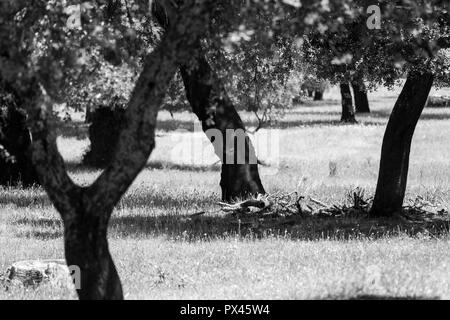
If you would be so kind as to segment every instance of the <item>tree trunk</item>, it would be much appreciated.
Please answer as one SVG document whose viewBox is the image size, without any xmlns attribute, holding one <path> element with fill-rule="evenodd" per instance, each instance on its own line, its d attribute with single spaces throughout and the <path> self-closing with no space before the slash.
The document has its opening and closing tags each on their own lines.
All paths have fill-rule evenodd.
<svg viewBox="0 0 450 320">
<path fill-rule="evenodd" d="M 121 283 L 113 261 L 108 248 L 107 233 L 108 222 L 111 212 L 105 212 L 97 207 L 90 203 L 89 197 L 85 196 L 84 191 L 73 197 L 78 204 L 71 219 L 65 219 L 64 223 L 65 255 L 68 266 L 77 266 L 80 270 L 80 286 L 77 290 L 80 299 L 85 300 L 119 300 L 123 299 L 123 295 Z"/>
<path fill-rule="evenodd" d="M 222 162 L 221 185 L 223 201 L 231 201 L 237 198 L 241 198 L 265 192 L 260 179 L 257 160 L 254 148 L 247 134 L 243 123 L 227 94 L 202 52 L 198 42 L 198 52 L 195 67 L 187 66 L 180 66 L 181 73 L 186 91 L 186 96 L 192 107 L 193 111 L 202 123 L 202 128 L 213 144 L 216 153 Z M 233 139 L 241 140 L 242 144 Z"/>
<path fill-rule="evenodd" d="M 29 114 L 33 137 L 31 152 L 33 161 L 40 180 L 52 202 L 60 214 L 64 224 L 64 237 L 66 261 L 69 266 L 76 266 L 80 269 L 81 287 L 77 291 L 80 299 L 123 299 L 120 281 L 108 248 L 107 235 L 107 227 L 114 207 L 145 165 L 155 145 L 155 131 L 158 109 L 162 102 L 170 83 L 180 64 L 185 64 L 197 50 L 196 44 L 203 35 L 214 5 L 212 1 L 201 2 L 198 6 L 189 1 L 180 10 L 181 14 L 175 14 L 174 26 L 168 29 L 157 48 L 145 58 L 143 69 L 137 81 L 126 110 L 124 126 L 120 133 L 116 152 L 111 162 L 93 184 L 88 187 L 82 187 L 75 184 L 68 175 L 63 159 L 58 151 L 55 130 L 51 130 L 50 121 L 52 101 L 41 89 L 42 85 L 36 80 L 43 77 L 34 77 L 19 88 L 27 99 L 26 103 L 30 108 Z"/>
<path fill-rule="evenodd" d="M 322 101 L 323 99 L 323 91 L 315 91 L 314 95 L 314 99 L 312 100 L 317 101 Z"/>
<path fill-rule="evenodd" d="M 314 94 L 314 92 L 315 91 L 311 90 L 308 89 L 307 91 L 308 97 L 313 98 Z"/>
<path fill-rule="evenodd" d="M 90 123 L 92 119 L 92 113 L 91 106 L 89 105 L 86 106 L 85 115 L 85 123 Z"/>
<path fill-rule="evenodd" d="M 369 103 L 366 88 L 363 82 L 353 82 L 352 85 L 354 96 L 356 111 L 358 113 L 370 113 Z"/>
<path fill-rule="evenodd" d="M 371 211 L 371 215 L 376 216 L 392 216 L 401 211 L 404 198 L 407 180 L 411 142 L 415 128 L 426 102 L 433 83 L 433 75 L 430 73 L 412 74 L 408 75 L 406 82 L 395 104 L 388 122 L 383 140 L 381 154 L 379 174 L 376 191 Z"/>
<path fill-rule="evenodd" d="M 237 198 L 243 198 L 265 192 L 261 182 L 258 170 L 258 162 L 254 148 L 245 130 L 244 124 L 229 98 L 225 89 L 207 61 L 201 47 L 200 41 L 194 44 L 197 48 L 194 64 L 180 64 L 180 70 L 184 84 L 187 98 L 194 112 L 202 123 L 202 128 L 212 143 L 216 154 L 222 162 L 221 183 L 222 197 L 223 201 L 231 201 Z M 173 9 L 170 5 L 154 1 L 152 8 L 152 13 L 162 27 L 166 29 L 170 24 L 170 13 Z"/>
<path fill-rule="evenodd" d="M 342 98 L 342 111 L 341 122 L 350 123 L 357 123 L 356 119 L 355 118 L 355 109 L 353 104 L 350 86 L 348 83 L 341 83 L 340 86 L 340 90 Z"/>
</svg>

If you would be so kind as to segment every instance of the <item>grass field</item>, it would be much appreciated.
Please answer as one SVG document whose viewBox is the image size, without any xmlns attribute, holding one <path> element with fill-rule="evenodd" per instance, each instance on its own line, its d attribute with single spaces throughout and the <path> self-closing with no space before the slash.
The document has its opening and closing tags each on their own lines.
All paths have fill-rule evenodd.
<svg viewBox="0 0 450 320">
<path fill-rule="evenodd" d="M 328 223 L 306 221 L 284 228 L 253 230 L 222 217 L 219 211 L 220 192 L 219 185 L 220 172 L 211 148 L 201 133 L 190 133 L 196 120 L 190 113 L 178 113 L 173 118 L 163 111 L 159 117 L 156 147 L 147 166 L 124 197 L 114 213 L 109 230 L 110 247 L 121 277 L 126 299 L 340 299 L 377 297 L 382 298 L 450 298 L 450 238 L 445 226 L 438 231 L 424 227 L 406 228 L 398 221 L 381 222 L 360 220 Z M 279 147 L 259 156 L 271 166 L 262 168 L 262 180 L 268 192 L 296 192 L 314 197 L 326 203 L 343 203 L 347 193 L 357 187 L 363 188 L 369 196 L 373 194 L 376 183 L 380 150 L 385 125 L 399 91 L 382 90 L 369 95 L 372 114 L 358 116 L 358 125 L 339 125 L 340 104 L 335 88 L 325 95 L 326 102 L 315 105 L 301 105 L 290 111 L 277 123 L 258 132 L 263 145 L 266 138 L 274 138 Z M 28 189 L 0 189 L 0 272 L 16 261 L 30 259 L 63 258 L 62 222 L 41 188 Z M 434 211 L 450 208 L 450 109 L 426 109 L 418 125 L 413 142 L 406 205 L 419 199 Z M 88 143 L 83 132 L 68 134 L 69 130 L 57 140 L 61 151 L 66 160 L 72 177 L 79 183 L 87 184 L 100 173 L 78 165 Z M 44 286 L 37 289 L 13 288 L 7 291 L 0 289 L 0 299 L 45 299 L 76 298 L 75 293 L 63 288 Z M 205 217 L 189 221 L 185 216 L 200 211 L 209 212 Z M 243 117 L 249 126 L 255 125 L 251 115 L 243 113 Z M 330 176 L 330 164 L 337 168 L 335 175 Z"/>
</svg>

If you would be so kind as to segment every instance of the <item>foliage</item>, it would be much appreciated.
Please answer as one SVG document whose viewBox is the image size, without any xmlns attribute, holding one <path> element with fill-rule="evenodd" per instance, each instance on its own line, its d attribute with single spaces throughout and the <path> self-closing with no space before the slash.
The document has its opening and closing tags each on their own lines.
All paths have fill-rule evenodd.
<svg viewBox="0 0 450 320">
<path fill-rule="evenodd" d="M 370 87 L 381 85 L 391 86 L 407 72 L 421 72 L 427 69 L 431 70 L 437 78 L 448 77 L 449 63 L 442 58 L 441 49 L 448 47 L 449 23 L 449 15 L 448 6 L 441 1 L 413 1 L 393 2 L 383 1 L 379 4 L 382 13 L 380 29 L 368 29 L 365 25 L 368 16 L 365 11 L 368 1 L 355 1 L 353 9 L 354 16 L 348 17 L 336 16 L 335 12 L 330 13 L 330 19 L 341 19 L 342 25 L 336 29 L 324 28 L 309 33 L 305 39 L 305 44 L 303 48 L 307 62 L 315 66 L 320 78 L 327 79 L 335 83 L 357 79 L 364 79 L 369 82 Z"/>
</svg>

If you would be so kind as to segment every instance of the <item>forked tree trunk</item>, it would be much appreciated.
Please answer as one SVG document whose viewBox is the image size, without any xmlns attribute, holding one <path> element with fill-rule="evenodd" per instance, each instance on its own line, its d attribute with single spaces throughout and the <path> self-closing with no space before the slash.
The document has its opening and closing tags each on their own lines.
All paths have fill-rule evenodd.
<svg viewBox="0 0 450 320">
<path fill-rule="evenodd" d="M 408 75 L 406 82 L 395 104 L 388 122 L 384 136 L 383 141 L 378 179 L 375 196 L 371 210 L 371 215 L 376 216 L 392 216 L 401 211 L 405 194 L 407 180 L 411 142 L 416 125 L 424 108 L 433 83 L 433 75 L 430 73 L 412 74 Z"/>
<path fill-rule="evenodd" d="M 193 111 L 202 123 L 203 130 L 214 145 L 215 152 L 222 162 L 221 185 L 223 201 L 231 201 L 237 198 L 241 198 L 265 192 L 260 179 L 257 160 L 254 148 L 247 134 L 243 123 L 227 94 L 205 57 L 199 50 L 195 67 L 184 66 L 180 68 L 186 91 L 186 96 L 192 107 Z M 237 132 L 237 139 L 243 139 L 244 144 L 241 146 L 232 142 L 230 132 Z M 217 137 L 220 133 L 221 138 Z M 226 156 L 231 154 L 233 157 Z"/>
<path fill-rule="evenodd" d="M 342 109 L 341 122 L 350 123 L 357 123 L 356 119 L 355 118 L 355 109 L 353 104 L 350 86 L 348 83 L 341 83 L 340 85 L 340 89 L 342 100 Z"/>
<path fill-rule="evenodd" d="M 180 64 L 185 64 L 197 50 L 196 44 L 202 36 L 214 5 L 212 1 L 205 1 L 197 6 L 189 0 L 174 17 L 174 27 L 169 28 L 157 48 L 145 58 L 143 69 L 132 93 L 125 114 L 126 119 L 124 127 L 120 133 L 115 155 L 111 162 L 94 183 L 88 187 L 77 186 L 70 178 L 56 144 L 56 133 L 50 129 L 48 116 L 51 103 L 40 89 L 40 84 L 35 81 L 21 90 L 28 99 L 27 104 L 33 107 L 30 113 L 33 135 L 32 158 L 41 182 L 64 222 L 64 238 L 66 259 L 69 266 L 76 266 L 80 269 L 81 287 L 76 291 L 81 299 L 123 299 L 121 284 L 108 248 L 107 233 L 108 222 L 115 206 L 139 173 L 145 166 L 155 144 L 154 138 L 158 109 L 162 102 L 171 81 Z"/>
<path fill-rule="evenodd" d="M 80 272 L 79 276 L 80 282 L 77 291 L 79 298 L 83 300 L 118 300 L 123 299 L 121 283 L 109 251 L 107 237 L 108 222 L 114 207 L 120 197 L 126 190 L 127 183 L 123 174 L 121 179 L 124 184 L 117 186 L 104 174 L 91 186 L 85 188 L 75 185 L 66 172 L 63 160 L 57 150 L 54 134 L 46 135 L 36 129 L 33 134 L 36 138 L 33 142 L 32 158 L 40 179 L 52 202 L 60 214 L 64 224 L 64 244 L 66 261 L 68 266 L 78 268 Z M 125 169 L 128 176 L 132 171 Z"/>
<path fill-rule="evenodd" d="M 317 101 L 322 101 L 323 99 L 323 91 L 315 91 L 314 95 L 314 99 L 312 100 Z"/>
<path fill-rule="evenodd" d="M 85 191 L 73 193 L 74 213 L 64 219 L 65 256 L 68 266 L 77 266 L 80 270 L 80 278 L 81 282 L 77 290 L 80 299 L 85 300 L 99 300 L 103 299 L 116 300 L 124 299 L 120 279 L 109 251 L 107 237 L 107 230 L 109 217 L 112 212 L 102 210 L 99 206 L 92 203 L 90 197 L 86 196 Z"/>
<path fill-rule="evenodd" d="M 359 113 L 370 113 L 369 103 L 366 88 L 363 82 L 353 82 L 352 85 L 355 103 L 356 112 Z"/>
</svg>

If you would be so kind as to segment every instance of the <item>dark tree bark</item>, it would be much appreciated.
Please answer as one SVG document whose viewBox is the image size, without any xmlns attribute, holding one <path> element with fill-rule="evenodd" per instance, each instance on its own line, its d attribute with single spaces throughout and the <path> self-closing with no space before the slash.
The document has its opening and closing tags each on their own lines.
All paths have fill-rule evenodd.
<svg viewBox="0 0 450 320">
<path fill-rule="evenodd" d="M 366 88 L 363 82 L 353 82 L 352 85 L 355 103 L 356 112 L 359 113 L 370 113 L 369 103 Z"/>
<path fill-rule="evenodd" d="M 202 123 L 202 127 L 214 146 L 217 156 L 222 160 L 221 187 L 223 200 L 228 201 L 265 192 L 259 176 L 257 160 L 254 148 L 248 136 L 245 132 L 245 127 L 239 115 L 234 107 L 225 90 L 211 68 L 205 57 L 200 51 L 200 44 L 196 61 L 196 65 L 193 69 L 188 66 L 180 66 L 181 73 L 186 90 L 186 96 L 192 107 L 193 111 Z M 226 130 L 241 130 L 241 138 L 245 139 L 245 147 L 241 151 L 240 146 L 228 140 L 233 138 Z M 214 134 L 214 130 L 218 130 L 222 138 L 219 143 L 218 137 Z M 233 157 L 226 157 L 231 153 Z"/>
<path fill-rule="evenodd" d="M 307 91 L 308 97 L 313 98 L 314 94 L 314 92 L 315 91 L 311 90 L 308 89 Z"/>
<path fill-rule="evenodd" d="M 35 184 L 39 184 L 38 178 L 33 166 L 31 160 L 27 151 L 32 143 L 31 134 L 26 122 L 27 116 L 25 110 L 17 107 L 16 99 L 13 94 L 0 91 L 0 104 L 3 110 L 0 110 L 0 148 L 1 152 L 0 159 L 0 185 L 20 185 L 23 187 L 29 187 Z"/>
<path fill-rule="evenodd" d="M 68 175 L 62 158 L 56 146 L 56 133 L 50 127 L 51 107 L 52 103 L 42 90 L 37 77 L 26 79 L 17 85 L 29 108 L 30 121 L 33 137 L 31 148 L 32 159 L 41 182 L 55 207 L 61 215 L 64 225 L 64 234 L 65 252 L 67 264 L 80 267 L 81 287 L 76 291 L 81 299 L 123 299 L 121 283 L 109 251 L 107 237 L 107 227 L 114 207 L 146 164 L 149 156 L 155 145 L 154 135 L 158 109 L 162 102 L 169 84 L 180 64 L 185 64 L 195 53 L 197 43 L 202 36 L 209 21 L 209 15 L 213 7 L 213 1 L 206 1 L 197 7 L 190 0 L 175 16 L 174 28 L 169 28 L 158 47 L 146 57 L 142 71 L 132 93 L 125 115 L 126 119 L 124 127 L 120 133 L 115 155 L 111 162 L 94 183 L 88 187 L 82 187 L 75 184 Z"/>
<path fill-rule="evenodd" d="M 124 124 L 125 108 L 117 105 L 115 106 L 100 106 L 95 109 L 91 116 L 91 123 L 89 127 L 89 132 L 90 148 L 84 155 L 82 161 L 84 165 L 90 166 L 101 169 L 106 167 L 113 157 L 117 144 L 120 131 Z"/>
<path fill-rule="evenodd" d="M 322 101 L 323 99 L 323 91 L 315 91 L 314 95 L 314 99 L 312 100 L 317 101 Z"/>
<path fill-rule="evenodd" d="M 87 105 L 89 106 L 86 106 L 85 115 L 85 123 L 90 123 L 92 120 L 92 113 L 91 106 Z"/>
<path fill-rule="evenodd" d="M 243 198 L 265 192 L 260 179 L 258 168 L 258 163 L 255 150 L 245 130 L 245 126 L 230 99 L 225 89 L 206 59 L 199 40 L 197 44 L 197 53 L 194 65 L 180 65 L 180 70 L 184 84 L 187 98 L 195 114 L 202 123 L 202 128 L 214 146 L 215 152 L 222 162 L 221 183 L 222 197 L 223 201 L 231 201 L 239 198 Z M 156 2 L 152 10 L 160 25 L 166 28 L 170 23 L 167 13 L 167 7 L 163 7 Z M 233 136 L 231 132 L 236 133 L 237 137 Z M 243 143 L 239 144 L 240 138 Z M 236 138 L 238 141 L 233 142 Z"/>
<path fill-rule="evenodd" d="M 408 75 L 406 82 L 395 104 L 388 122 L 383 140 L 377 186 L 373 204 L 371 210 L 371 215 L 376 216 L 392 216 L 401 211 L 403 203 L 406 188 L 409 162 L 409 158 L 411 143 L 415 128 L 425 105 L 433 83 L 433 75 L 430 73 L 412 74 Z"/>
<path fill-rule="evenodd" d="M 355 118 L 355 109 L 353 104 L 350 86 L 348 83 L 341 83 L 340 85 L 340 89 L 342 100 L 342 109 L 341 122 L 350 123 L 357 123 L 356 119 Z"/>
<path fill-rule="evenodd" d="M 63 219 L 64 223 L 65 255 L 68 266 L 79 266 L 81 273 L 81 278 L 80 289 L 77 290 L 80 299 L 85 300 L 97 300 L 101 299 L 118 300 L 123 299 L 123 294 L 120 279 L 109 251 L 107 236 L 108 221 L 112 212 L 111 205 L 102 210 L 100 202 L 94 203 L 95 196 L 91 196 L 92 190 L 86 189 L 74 188 L 71 196 L 73 203 L 73 211 L 65 215 Z"/>
</svg>

